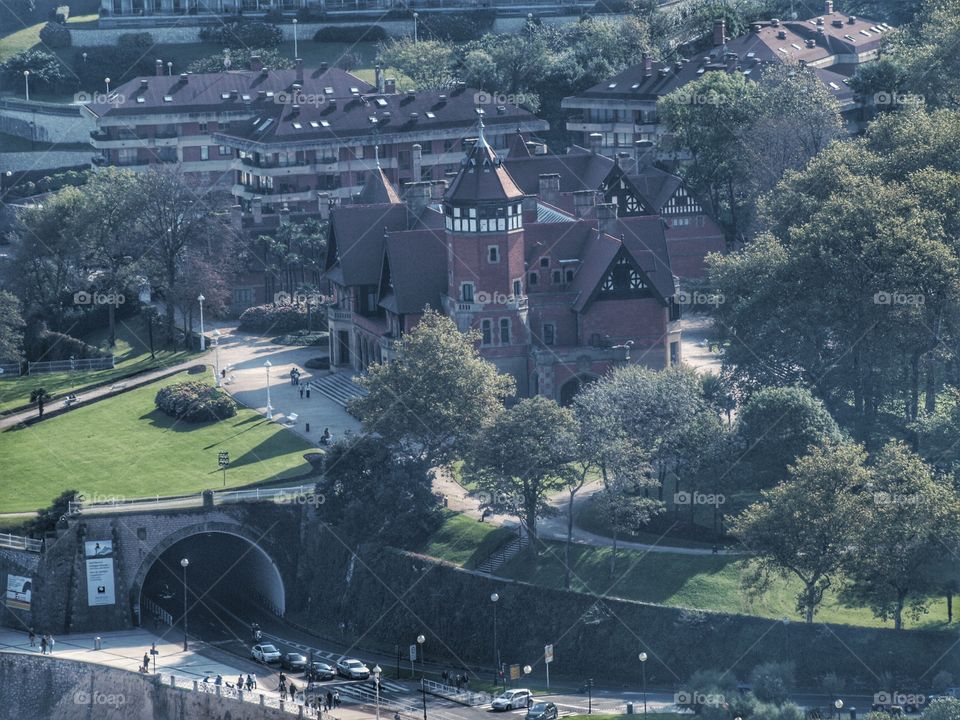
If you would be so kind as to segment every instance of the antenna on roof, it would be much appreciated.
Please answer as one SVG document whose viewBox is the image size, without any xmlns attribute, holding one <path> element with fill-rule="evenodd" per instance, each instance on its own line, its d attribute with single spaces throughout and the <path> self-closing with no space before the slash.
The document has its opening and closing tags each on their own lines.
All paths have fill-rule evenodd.
<svg viewBox="0 0 960 720">
<path fill-rule="evenodd" d="M 478 106 L 476 110 L 478 117 L 478 136 L 476 146 L 484 148 L 488 146 L 484 134 L 484 128 L 483 117 L 484 113 L 483 109 Z"/>
</svg>

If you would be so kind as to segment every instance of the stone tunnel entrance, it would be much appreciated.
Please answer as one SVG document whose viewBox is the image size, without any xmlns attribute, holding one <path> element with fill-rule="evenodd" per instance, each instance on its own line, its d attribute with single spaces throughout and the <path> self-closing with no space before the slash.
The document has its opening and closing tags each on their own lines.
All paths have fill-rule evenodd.
<svg viewBox="0 0 960 720">
<path fill-rule="evenodd" d="M 187 615 L 191 634 L 218 635 L 264 614 L 284 615 L 286 595 L 281 575 L 274 561 L 257 543 L 238 533 L 217 530 L 196 532 L 171 541 L 165 548 L 159 548 L 141 567 L 134 590 L 134 600 L 140 608 L 141 624 L 148 627 L 154 620 L 154 614 L 160 614 L 159 622 L 181 627 L 184 611 L 184 571 L 181 560 L 187 559 L 186 578 Z"/>
</svg>

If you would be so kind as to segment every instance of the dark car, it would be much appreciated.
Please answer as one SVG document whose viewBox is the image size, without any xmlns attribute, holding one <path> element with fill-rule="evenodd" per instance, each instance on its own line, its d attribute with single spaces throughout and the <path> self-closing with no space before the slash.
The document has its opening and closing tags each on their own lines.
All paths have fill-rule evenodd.
<svg viewBox="0 0 960 720">
<path fill-rule="evenodd" d="M 282 668 L 294 671 L 301 671 L 306 669 L 307 665 L 307 658 L 303 655 L 299 653 L 285 653 L 281 659 L 281 666 Z"/>
<path fill-rule="evenodd" d="M 311 666 L 307 667 L 305 675 L 308 681 L 312 681 L 331 680 L 335 678 L 337 674 L 336 669 L 332 666 L 324 662 L 314 661 Z"/>
<path fill-rule="evenodd" d="M 558 716 L 558 710 L 556 705 L 551 702 L 537 702 L 528 709 L 526 716 L 527 720 L 557 720 Z"/>
</svg>

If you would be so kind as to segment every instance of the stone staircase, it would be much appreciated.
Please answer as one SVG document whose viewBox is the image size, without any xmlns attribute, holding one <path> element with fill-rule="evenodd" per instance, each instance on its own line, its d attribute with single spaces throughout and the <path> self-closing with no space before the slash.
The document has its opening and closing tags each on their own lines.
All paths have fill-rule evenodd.
<svg viewBox="0 0 960 720">
<path fill-rule="evenodd" d="M 518 532 L 517 536 L 493 553 L 476 568 L 478 572 L 486 574 L 493 574 L 498 570 L 507 562 L 514 557 L 529 545 L 529 538 L 526 530 L 522 525 L 518 527 Z"/>
<path fill-rule="evenodd" d="M 352 377 L 349 373 L 343 372 L 328 375 L 313 379 L 310 383 L 312 389 L 340 405 L 345 407 L 350 400 L 367 395 L 365 390 L 352 381 Z"/>
</svg>

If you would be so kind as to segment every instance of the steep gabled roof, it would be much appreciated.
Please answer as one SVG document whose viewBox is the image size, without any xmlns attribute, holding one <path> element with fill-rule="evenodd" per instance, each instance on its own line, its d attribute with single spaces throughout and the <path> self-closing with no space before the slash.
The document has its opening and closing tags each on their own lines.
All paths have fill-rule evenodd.
<svg viewBox="0 0 960 720">
<path fill-rule="evenodd" d="M 438 310 L 441 306 L 441 298 L 447 291 L 447 253 L 445 233 L 442 229 L 434 230 L 425 229 L 387 234 L 383 270 L 388 273 L 389 287 L 383 287 L 380 304 L 387 309 L 398 314 L 413 314 L 422 312 L 426 304 Z"/>
<path fill-rule="evenodd" d="M 327 273 L 328 277 L 343 285 L 375 285 L 379 281 L 385 232 L 407 230 L 407 209 L 404 204 L 392 205 L 350 205 L 334 208 L 331 212 L 331 249 L 335 254 L 335 259 Z"/>
<path fill-rule="evenodd" d="M 568 193 L 583 190 L 596 190 L 607 176 L 613 166 L 613 161 L 609 158 L 575 146 L 565 154 L 528 155 L 515 158 L 512 153 L 502 162 L 518 186 L 527 194 L 537 194 L 539 190 L 539 175 L 544 174 L 560 174 L 560 193 Z"/>
<path fill-rule="evenodd" d="M 489 201 L 500 201 L 517 200 L 523 197 L 523 193 L 486 140 L 483 131 L 482 117 L 478 124 L 478 136 L 476 142 L 461 164 L 459 171 L 445 194 L 445 200 L 452 202 L 464 202 L 471 203 Z"/>
</svg>

